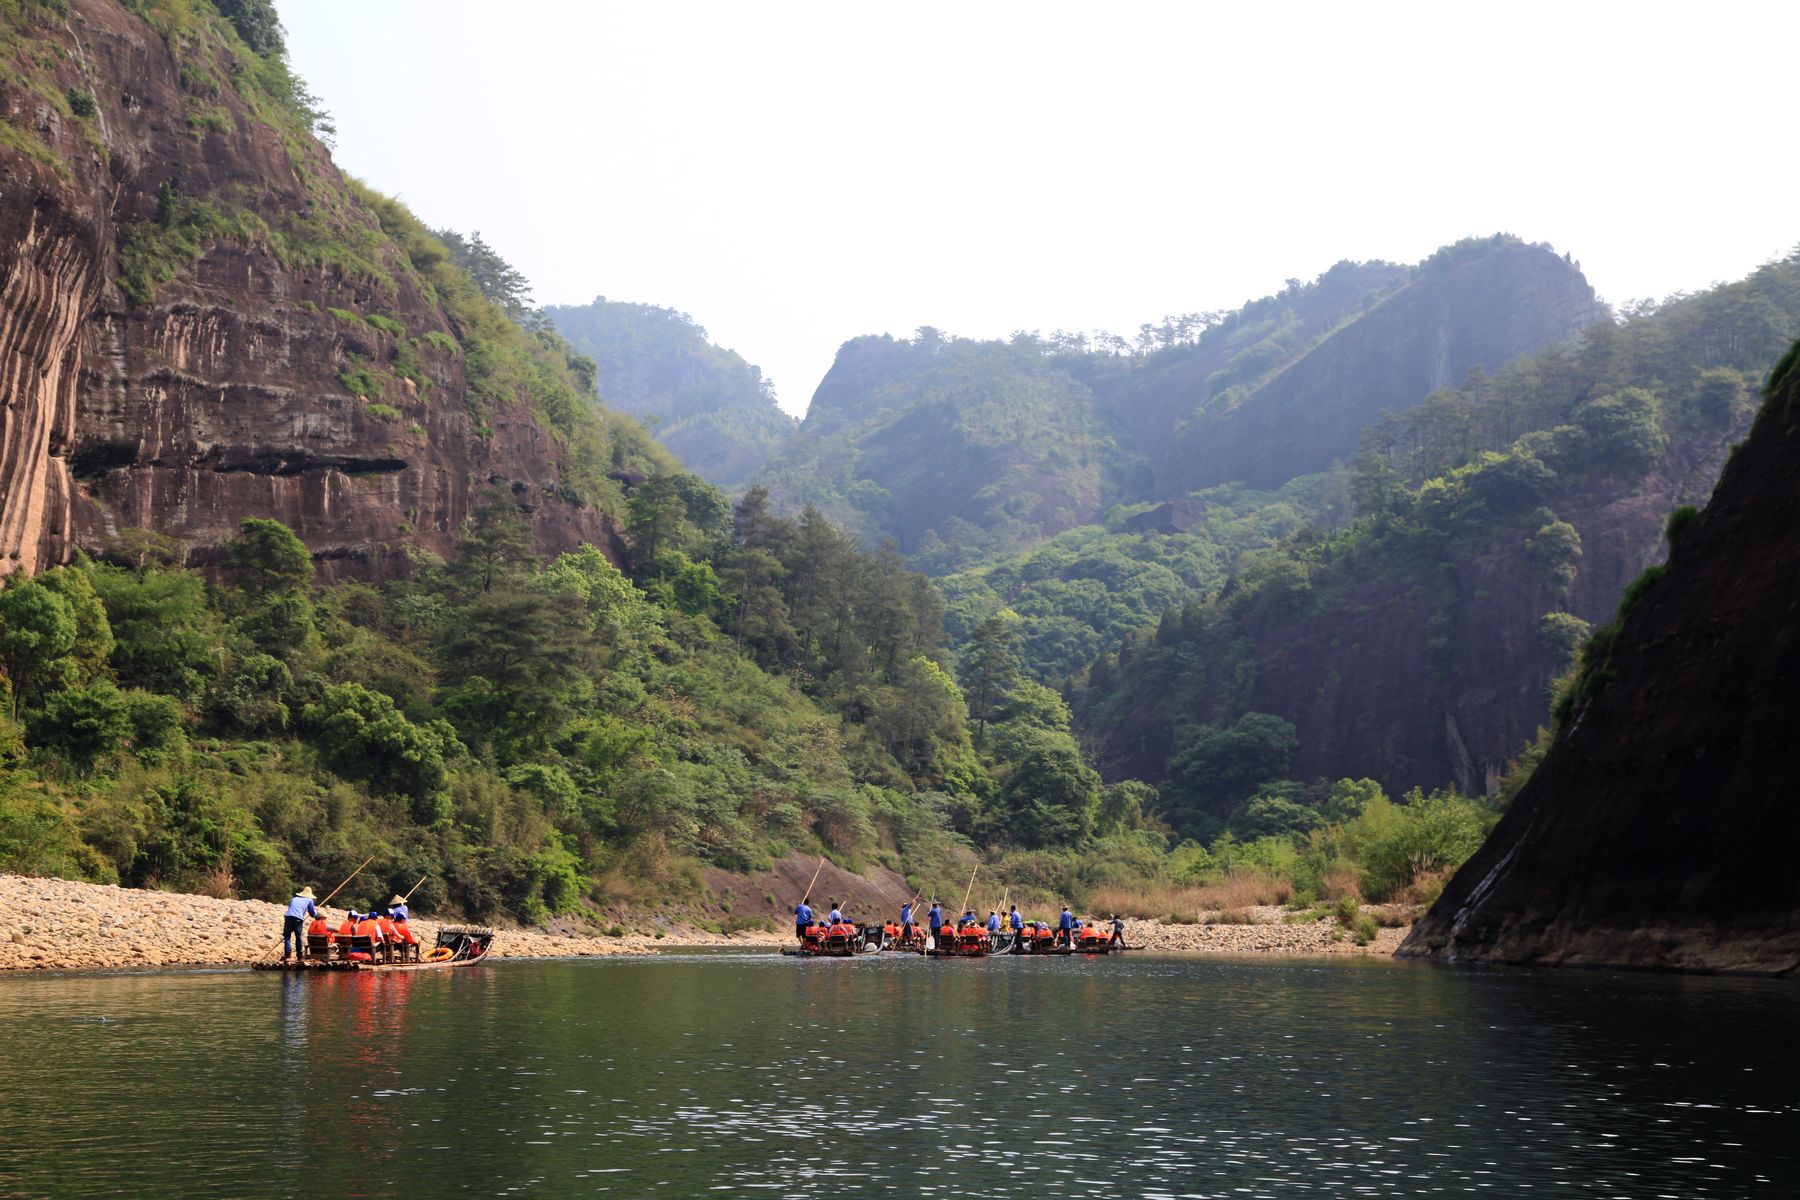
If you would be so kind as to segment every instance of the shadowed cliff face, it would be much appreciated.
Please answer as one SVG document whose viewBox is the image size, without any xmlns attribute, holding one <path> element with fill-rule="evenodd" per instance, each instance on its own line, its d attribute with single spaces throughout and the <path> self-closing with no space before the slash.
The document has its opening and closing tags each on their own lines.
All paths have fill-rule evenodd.
<svg viewBox="0 0 1800 1200">
<path fill-rule="evenodd" d="M 383 576 L 405 570 L 405 546 L 448 552 L 475 494 L 504 485 L 531 514 L 545 552 L 615 540 L 599 513 L 560 499 L 559 447 L 522 402 L 496 404 L 484 431 L 469 416 L 465 367 L 454 326 L 368 212 L 353 199 L 322 146 L 273 126 L 244 93 L 186 59 L 178 64 L 161 33 L 107 0 L 73 0 L 69 19 L 21 25 L 49 66 L 32 83 L 0 82 L 0 114 L 21 132 L 0 148 L 0 368 L 4 372 L 5 438 L 0 450 L 0 562 L 36 569 L 67 560 L 77 548 L 100 550 L 123 529 L 141 526 L 178 539 L 199 562 L 248 515 L 274 517 L 295 528 L 329 573 Z M 174 262 L 172 277 L 132 305 L 118 287 L 121 248 L 158 218 L 173 196 L 218 206 L 274 229 L 297 212 L 317 221 L 322 235 L 356 247 L 370 267 L 362 276 L 281 244 L 279 237 L 196 234 L 197 251 Z M 383 371 L 372 395 L 355 395 L 340 376 L 393 361 L 403 340 L 428 386 Z M 83 119 L 48 98 L 71 88 L 91 93 L 97 111 Z M 359 319 L 377 312 L 403 328 L 395 334 Z"/>
<path fill-rule="evenodd" d="M 1800 700 L 1800 629 L 1794 589 L 1800 574 L 1800 379 L 1791 374 L 1768 398 L 1746 443 L 1729 462 L 1710 503 L 1676 538 L 1666 573 L 1639 596 L 1547 756 L 1481 851 L 1462 868 L 1401 950 L 1411 956 L 1493 961 L 1790 973 L 1800 959 L 1800 758 L 1795 755 L 1795 706 Z"/>
</svg>

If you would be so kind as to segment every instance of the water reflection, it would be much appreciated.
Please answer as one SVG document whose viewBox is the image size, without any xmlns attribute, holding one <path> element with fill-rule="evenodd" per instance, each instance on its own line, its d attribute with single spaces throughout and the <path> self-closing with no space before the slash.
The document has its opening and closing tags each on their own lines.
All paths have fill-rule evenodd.
<svg viewBox="0 0 1800 1200">
<path fill-rule="evenodd" d="M 954 962 L 899 958 L 843 962 L 714 957 L 599 963 L 506 963 L 443 973 L 273 978 L 249 973 L 0 979 L 0 1194 L 320 1195 L 533 1194 L 687 1195 L 702 1191 L 800 1197 L 858 1194 L 977 1197 L 1388 1195 L 1548 1189 L 1595 1195 L 1791 1195 L 1800 1181 L 1791 1150 L 1800 1121 L 1787 1081 L 1800 1063 L 1786 1021 L 1799 992 L 1792 983 L 1448 969 L 1378 963 L 1156 959 Z"/>
</svg>

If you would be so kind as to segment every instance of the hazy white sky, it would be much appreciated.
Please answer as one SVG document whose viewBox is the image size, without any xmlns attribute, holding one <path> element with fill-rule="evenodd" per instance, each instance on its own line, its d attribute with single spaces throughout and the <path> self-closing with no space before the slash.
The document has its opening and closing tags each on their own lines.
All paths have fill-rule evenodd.
<svg viewBox="0 0 1800 1200">
<path fill-rule="evenodd" d="M 1127 331 L 1169 313 L 1236 306 L 1346 258 L 1415 261 L 1447 241 L 1504 230 L 1572 252 L 1603 296 L 1615 303 L 1736 278 L 1800 242 L 1793 197 L 1789 52 L 1800 38 L 1800 4 L 1504 4 L 728 3 L 443 0 L 279 0 L 293 63 L 338 120 L 337 162 L 438 226 L 477 230 L 533 281 L 538 303 L 585 303 L 596 295 L 681 308 L 771 376 L 788 411 L 801 413 L 842 340 L 928 324 L 968 337 L 1060 328 Z"/>
</svg>

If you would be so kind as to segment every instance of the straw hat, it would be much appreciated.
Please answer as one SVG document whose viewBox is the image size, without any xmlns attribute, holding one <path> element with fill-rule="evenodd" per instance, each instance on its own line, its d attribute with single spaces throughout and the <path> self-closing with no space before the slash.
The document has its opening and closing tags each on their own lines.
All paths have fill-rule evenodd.
<svg viewBox="0 0 1800 1200">
<path fill-rule="evenodd" d="M 397 905 L 405 904 L 406 902 L 405 898 L 397 894 L 391 899 L 390 904 Z"/>
<path fill-rule="evenodd" d="M 315 899 L 315 895 L 310 885 L 299 890 L 295 894 L 297 898 Z"/>
</svg>

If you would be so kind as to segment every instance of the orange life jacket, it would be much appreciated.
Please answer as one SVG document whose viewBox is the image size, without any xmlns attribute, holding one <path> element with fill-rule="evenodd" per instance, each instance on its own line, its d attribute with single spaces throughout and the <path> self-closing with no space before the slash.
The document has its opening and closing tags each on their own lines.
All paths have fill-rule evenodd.
<svg viewBox="0 0 1800 1200">
<path fill-rule="evenodd" d="M 373 919 L 366 918 L 356 926 L 356 936 L 368 936 L 372 942 L 379 942 L 383 940 L 383 935 L 379 922 Z"/>
<path fill-rule="evenodd" d="M 334 939 L 334 935 L 325 919 L 321 916 L 314 919 L 310 924 L 307 931 L 310 936 L 322 936 L 328 939 Z"/>
<path fill-rule="evenodd" d="M 409 923 L 394 919 L 393 924 L 396 935 L 399 939 L 409 944 L 418 944 L 418 938 L 410 931 Z"/>
<path fill-rule="evenodd" d="M 398 940 L 398 932 L 394 921 L 390 918 L 385 916 L 378 919 L 379 926 L 385 939 L 390 940 Z"/>
<path fill-rule="evenodd" d="M 347 917 L 337 931 L 338 935 L 347 938 L 354 936 L 356 929 L 356 925 L 354 921 Z"/>
</svg>

